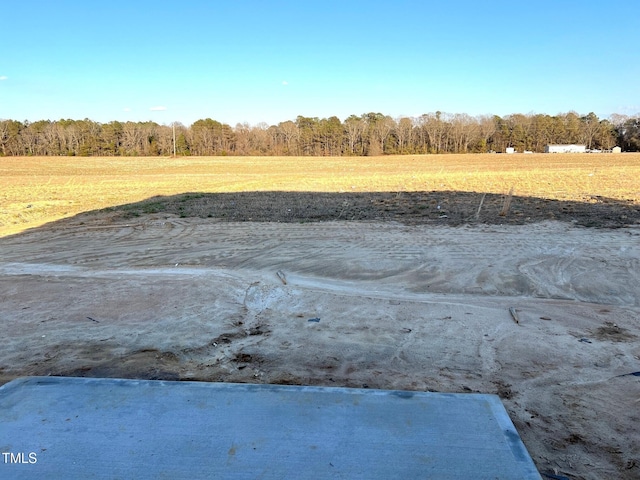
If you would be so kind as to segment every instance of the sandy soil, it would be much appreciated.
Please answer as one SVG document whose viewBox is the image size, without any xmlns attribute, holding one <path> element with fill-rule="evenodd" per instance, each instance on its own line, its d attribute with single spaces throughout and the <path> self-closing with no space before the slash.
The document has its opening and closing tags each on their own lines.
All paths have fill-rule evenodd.
<svg viewBox="0 0 640 480">
<path fill-rule="evenodd" d="M 298 384 L 459 392 L 497 393 L 504 403 L 540 471 L 578 479 L 640 478 L 640 377 L 626 374 L 640 371 L 640 231 L 637 225 L 615 229 L 595 229 L 557 222 L 505 226 L 480 224 L 472 226 L 404 225 L 392 222 L 240 223 L 154 214 L 125 219 L 111 213 L 59 222 L 0 240 L 0 326 L 4 335 L 0 357 L 0 384 L 23 375 L 61 375 Z"/>
</svg>

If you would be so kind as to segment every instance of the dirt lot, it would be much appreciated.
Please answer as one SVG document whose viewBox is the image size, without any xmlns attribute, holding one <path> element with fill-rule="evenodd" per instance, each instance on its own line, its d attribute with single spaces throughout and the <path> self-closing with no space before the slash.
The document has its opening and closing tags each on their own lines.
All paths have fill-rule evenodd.
<svg viewBox="0 0 640 480">
<path fill-rule="evenodd" d="M 405 221 L 342 221 L 362 211 L 353 197 L 333 199 L 334 204 L 348 203 L 335 221 L 246 222 L 221 219 L 263 219 L 268 206 L 248 214 L 241 194 L 234 199 L 198 196 L 164 199 L 167 204 L 184 205 L 180 213 L 143 213 L 149 202 L 115 210 L 85 214 L 0 239 L 0 317 L 4 334 L 0 360 L 0 382 L 24 375 L 59 375 L 320 385 L 430 391 L 495 393 L 500 396 L 540 471 L 574 478 L 637 478 L 640 473 L 640 378 L 629 374 L 640 370 L 640 229 L 636 224 L 615 228 L 585 228 L 571 222 L 549 221 L 507 225 L 480 223 L 451 226 L 442 223 L 464 216 L 446 205 L 447 218 L 406 217 Z M 283 197 L 293 207 L 280 213 L 295 215 L 310 199 Z M 205 201 L 221 216 L 190 217 Z M 626 208 L 614 215 L 637 216 L 637 210 Z M 401 215 L 396 204 L 392 215 Z"/>
<path fill-rule="evenodd" d="M 514 163 L 513 177 L 478 172 L 474 191 L 464 189 L 464 177 L 432 167 L 422 176 L 418 158 L 402 175 L 383 182 L 387 159 L 374 159 L 368 176 L 337 178 L 352 159 L 335 159 L 334 169 L 315 177 L 311 168 L 296 178 L 293 166 L 280 180 L 272 175 L 273 192 L 250 173 L 258 167 L 247 164 L 231 185 L 220 186 L 226 176 L 200 159 L 193 160 L 188 174 L 176 177 L 176 170 L 133 173 L 128 184 L 118 172 L 75 161 L 76 174 L 69 176 L 70 165 L 40 167 L 30 158 L 0 178 L 2 205 L 0 213 L 0 321 L 4 341 L 0 354 L 0 384 L 25 375 L 59 375 L 317 385 L 499 394 L 540 471 L 571 479 L 640 478 L 640 235 L 640 188 L 636 176 L 624 175 L 625 188 L 616 189 L 616 177 L 639 168 L 635 156 L 630 166 L 596 167 L 592 156 L 574 170 L 550 166 L 554 173 L 530 175 Z M 557 196 L 530 193 L 548 177 L 543 187 Z M 513 196 L 507 194 L 513 179 L 521 181 Z M 472 161 L 465 159 L 458 170 L 466 172 Z M 47 223 L 43 220 L 71 216 Z"/>
</svg>

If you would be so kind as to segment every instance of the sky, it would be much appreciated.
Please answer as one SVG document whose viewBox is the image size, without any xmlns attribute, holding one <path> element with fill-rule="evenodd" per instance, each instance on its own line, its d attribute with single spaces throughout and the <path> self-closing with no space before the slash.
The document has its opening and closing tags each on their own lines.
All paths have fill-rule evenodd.
<svg viewBox="0 0 640 480">
<path fill-rule="evenodd" d="M 640 47 L 637 42 L 640 25 L 640 0 L 388 0 L 152 0 L 0 0 L 0 119 L 27 121 L 89 118 L 97 122 L 150 120 L 164 125 L 176 121 L 187 125 L 207 117 L 234 126 L 239 123 L 272 125 L 302 116 L 328 118 L 379 112 L 393 117 L 414 116 L 436 111 L 482 115 L 586 113 L 593 112 L 602 118 L 614 113 L 634 115 L 640 112 Z"/>
</svg>

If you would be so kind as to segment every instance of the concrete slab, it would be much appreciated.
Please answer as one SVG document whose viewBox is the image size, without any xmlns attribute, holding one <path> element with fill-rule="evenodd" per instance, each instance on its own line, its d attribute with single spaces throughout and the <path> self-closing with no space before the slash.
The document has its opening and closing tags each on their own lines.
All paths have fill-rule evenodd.
<svg viewBox="0 0 640 480">
<path fill-rule="evenodd" d="M 317 387 L 52 377 L 26 377 L 0 386 L 0 478 L 24 479 L 39 478 L 171 478 L 275 478 L 352 479 L 363 478 L 512 479 L 537 479 L 541 478 L 497 395 L 459 394 Z"/>
</svg>

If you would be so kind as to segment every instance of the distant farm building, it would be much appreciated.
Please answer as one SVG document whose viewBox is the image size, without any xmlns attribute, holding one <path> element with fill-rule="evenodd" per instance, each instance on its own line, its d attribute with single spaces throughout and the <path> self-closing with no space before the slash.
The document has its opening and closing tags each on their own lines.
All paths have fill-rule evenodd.
<svg viewBox="0 0 640 480">
<path fill-rule="evenodd" d="M 507 154 L 511 154 L 515 153 L 515 148 L 511 147 L 507 147 L 505 151 Z"/>
<path fill-rule="evenodd" d="M 545 146 L 544 153 L 586 153 L 586 145 L 564 144 L 557 144 L 555 145 L 549 145 Z"/>
<path fill-rule="evenodd" d="M 613 147 L 611 151 L 613 152 L 611 153 L 621 153 L 621 147 L 617 146 Z"/>
</svg>

